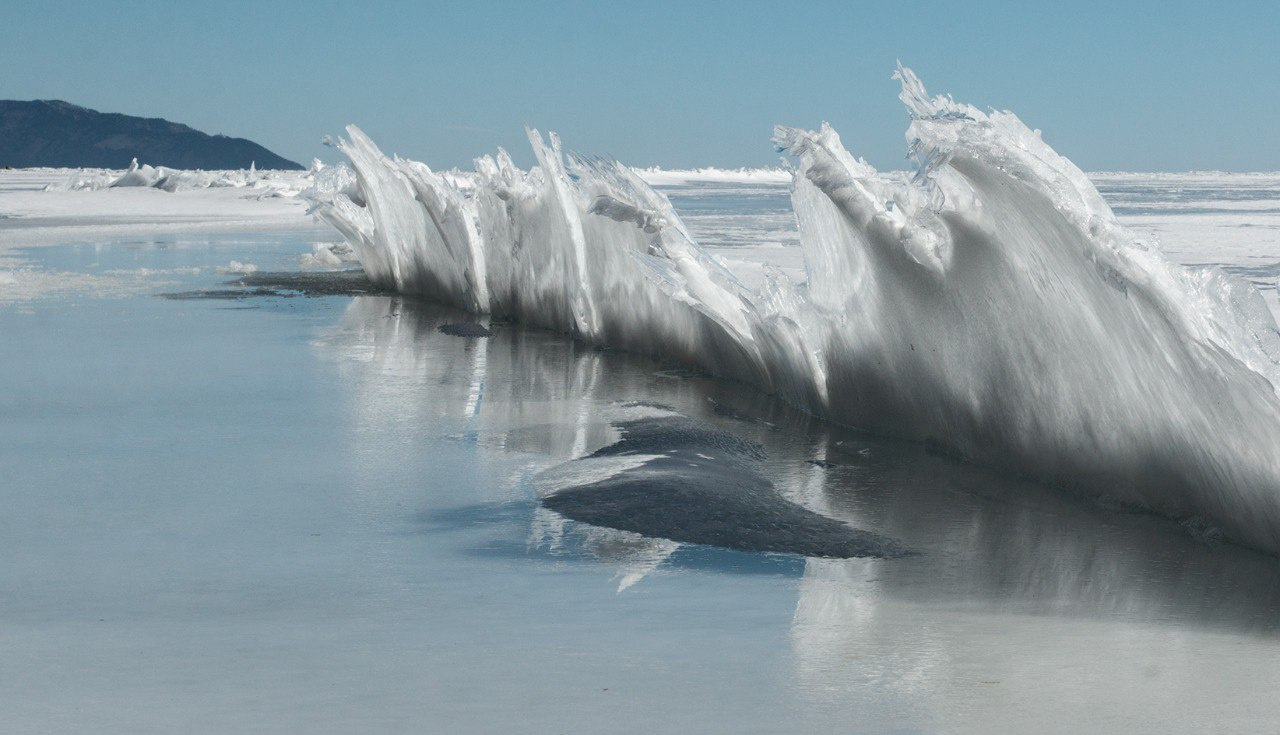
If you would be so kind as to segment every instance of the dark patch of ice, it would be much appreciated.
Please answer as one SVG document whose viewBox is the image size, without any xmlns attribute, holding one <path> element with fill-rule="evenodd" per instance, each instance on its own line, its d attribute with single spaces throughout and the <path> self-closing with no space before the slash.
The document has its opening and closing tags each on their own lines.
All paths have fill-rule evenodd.
<svg viewBox="0 0 1280 735">
<path fill-rule="evenodd" d="M 438 331 L 447 335 L 466 338 L 482 338 L 492 336 L 492 332 L 480 324 L 471 322 L 444 323 L 438 327 Z"/>
<path fill-rule="evenodd" d="M 232 288 L 205 289 L 183 292 L 158 294 L 162 298 L 178 300 L 197 300 L 201 299 L 234 300 L 259 297 L 328 296 L 390 294 L 394 292 L 372 284 L 362 269 L 349 269 L 337 271 L 317 272 L 266 272 L 244 275 L 223 284 Z"/>
<path fill-rule="evenodd" d="M 373 284 L 362 269 L 347 269 L 334 271 L 315 271 L 259 272 L 243 276 L 228 283 L 253 288 L 262 288 L 297 292 L 306 296 L 328 296 L 382 294 L 390 294 L 394 291 Z"/>
<path fill-rule="evenodd" d="M 811 557 L 899 557 L 910 553 L 893 539 L 852 527 L 782 498 L 756 467 L 765 455 L 760 445 L 713 426 L 687 417 L 658 417 L 619 423 L 624 438 L 581 461 L 620 455 L 660 455 L 636 467 L 620 471 L 610 476 L 556 491 L 542 500 L 545 507 L 576 521 L 677 541 L 755 552 L 793 553 Z"/>
<path fill-rule="evenodd" d="M 260 288 L 246 289 L 225 289 L 199 290 L 183 292 L 164 293 L 158 294 L 161 298 L 173 300 L 199 300 L 203 299 L 216 300 L 238 300 L 256 297 L 290 297 L 294 295 L 266 288 Z"/>
</svg>

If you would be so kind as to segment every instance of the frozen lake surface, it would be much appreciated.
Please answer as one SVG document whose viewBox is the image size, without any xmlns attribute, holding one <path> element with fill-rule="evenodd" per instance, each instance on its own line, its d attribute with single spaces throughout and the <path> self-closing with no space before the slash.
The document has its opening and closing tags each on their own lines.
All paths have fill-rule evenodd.
<svg viewBox="0 0 1280 735">
<path fill-rule="evenodd" d="M 638 356 L 583 347 L 558 334 L 485 321 L 491 337 L 460 337 L 439 330 L 476 317 L 412 299 L 366 292 L 324 271 L 296 274 L 299 256 L 337 238 L 302 223 L 250 232 L 170 234 L 156 221 L 132 236 L 120 222 L 78 238 L 48 218 L 26 249 L 21 218 L 0 219 L 0 387 L 0 706 L 7 732 L 872 732 L 1260 732 L 1280 718 L 1272 693 L 1280 686 L 1280 562 L 1173 522 L 961 464 L 926 446 L 882 440 L 817 421 L 748 388 Z M 892 540 L 914 553 L 906 557 L 837 559 L 733 550 L 584 525 L 550 511 L 540 503 L 565 463 L 620 441 L 620 423 L 649 413 L 677 414 L 761 448 L 755 469 L 787 502 Z M 1262 286 L 1272 308 L 1280 259 L 1280 177 L 1113 175 L 1096 179 L 1127 224 L 1154 234 L 1179 262 L 1221 264 Z M 768 259 L 786 269 L 799 265 L 785 184 L 685 182 L 664 187 L 692 230 L 741 273 Z M 707 500 L 670 499 L 670 515 L 700 533 Z M 230 274 L 232 260 L 259 268 L 257 275 Z"/>
</svg>

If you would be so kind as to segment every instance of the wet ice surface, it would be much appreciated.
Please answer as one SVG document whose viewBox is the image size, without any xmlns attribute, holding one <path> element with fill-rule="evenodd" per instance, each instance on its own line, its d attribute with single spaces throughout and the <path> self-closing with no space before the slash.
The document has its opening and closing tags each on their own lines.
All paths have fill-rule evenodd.
<svg viewBox="0 0 1280 735">
<path fill-rule="evenodd" d="M 286 274 L 313 239 L 274 234 L 172 237 L 22 251 L 32 270 L 129 279 L 128 288 L 42 292 L 0 307 L 0 485 L 5 511 L 0 517 L 0 706 L 7 732 L 487 731 L 1257 732 L 1280 716 L 1269 695 L 1280 683 L 1280 563 L 1165 520 L 1054 492 L 951 461 L 920 446 L 882 441 L 815 421 L 752 391 L 641 357 L 583 348 L 558 335 L 481 320 L 491 336 L 457 336 L 440 327 L 478 322 L 469 315 L 362 289 L 357 274 Z M 738 551 L 576 523 L 546 507 L 557 478 L 593 452 L 620 462 L 595 477 L 612 476 L 663 447 L 609 455 L 627 421 L 675 414 L 760 451 L 748 462 L 784 503 L 893 540 L 915 553 L 900 559 L 829 559 Z M 749 233 L 718 251 L 757 247 L 789 252 L 771 204 L 786 188 L 767 187 L 750 206 L 715 192 L 671 193 L 674 202 Z M 1244 269 L 1280 259 L 1266 238 L 1236 239 L 1187 256 Z M 1169 234 L 1229 224 L 1189 214 L 1158 222 Z M 232 258 L 260 266 L 249 276 L 217 274 Z M 696 509 L 714 515 L 717 497 L 700 497 Z"/>
</svg>

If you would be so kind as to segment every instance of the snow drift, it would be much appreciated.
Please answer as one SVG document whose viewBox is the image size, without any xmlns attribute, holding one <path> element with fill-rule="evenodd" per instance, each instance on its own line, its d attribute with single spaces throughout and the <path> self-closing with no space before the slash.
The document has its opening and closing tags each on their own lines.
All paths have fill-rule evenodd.
<svg viewBox="0 0 1280 735">
<path fill-rule="evenodd" d="M 945 97 L 929 97 L 912 71 L 899 67 L 915 176 L 884 175 L 846 151 L 834 130 L 775 129 L 775 144 L 794 158 L 793 199 L 808 276 L 799 284 L 776 272 L 754 293 L 693 241 L 666 198 L 618 162 L 564 154 L 557 136 L 528 133 L 539 165 L 524 172 L 503 152 L 477 160 L 475 178 L 467 189 L 419 162 L 387 157 L 353 125 L 339 146 L 352 163 L 320 172 L 310 193 L 317 213 L 345 237 L 370 277 L 380 285 L 574 334 L 583 340 L 661 355 L 760 386 L 815 414 L 878 433 L 925 441 L 970 460 L 1029 474 L 1061 486 L 1132 502 L 1174 517 L 1209 519 L 1237 541 L 1280 551 L 1280 366 L 1280 334 L 1259 293 L 1217 270 L 1184 270 L 1121 226 L 1085 175 L 1009 112 L 983 112 Z"/>
</svg>

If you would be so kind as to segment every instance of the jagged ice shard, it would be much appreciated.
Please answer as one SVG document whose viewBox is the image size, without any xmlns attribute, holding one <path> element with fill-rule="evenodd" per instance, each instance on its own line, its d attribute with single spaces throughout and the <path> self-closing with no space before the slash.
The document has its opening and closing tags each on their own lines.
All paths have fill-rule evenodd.
<svg viewBox="0 0 1280 735">
<path fill-rule="evenodd" d="M 816 415 L 878 433 L 934 443 L 976 462 L 1032 475 L 1052 484 L 1138 504 L 1168 516 L 1208 520 L 1236 541 L 1280 552 L 1280 332 L 1259 293 L 1217 269 L 1184 269 L 1122 227 L 1085 175 L 1009 112 L 984 112 L 942 96 L 930 98 L 910 69 L 896 72 L 911 119 L 907 135 L 916 172 L 909 180 L 882 174 L 844 149 L 834 129 L 776 128 L 774 142 L 795 159 L 793 198 L 808 279 L 797 284 L 776 270 L 759 291 L 750 290 L 692 239 L 667 199 L 618 162 L 563 154 L 558 137 L 529 133 L 539 166 L 520 171 L 505 153 L 479 159 L 470 178 L 441 174 L 420 163 L 386 156 L 354 125 L 339 146 L 353 166 L 328 169 L 311 193 L 318 214 L 342 233 L 375 283 L 572 334 L 585 341 L 655 354 L 757 385 Z"/>
</svg>

